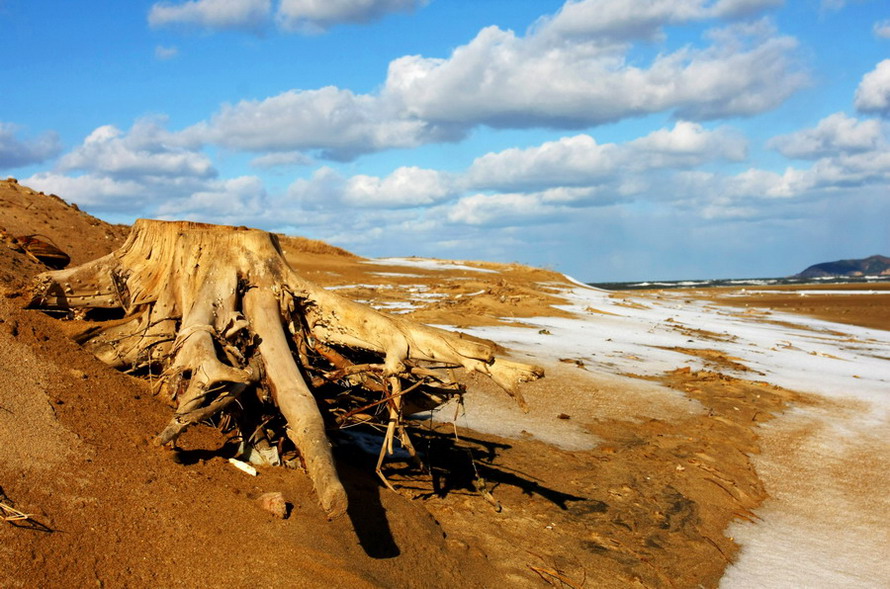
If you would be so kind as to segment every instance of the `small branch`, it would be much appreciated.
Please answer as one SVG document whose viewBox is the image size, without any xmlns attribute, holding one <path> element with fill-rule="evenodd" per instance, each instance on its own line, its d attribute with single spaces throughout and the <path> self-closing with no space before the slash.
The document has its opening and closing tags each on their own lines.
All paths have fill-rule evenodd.
<svg viewBox="0 0 890 589">
<path fill-rule="evenodd" d="M 0 519 L 10 522 L 13 521 L 29 520 L 32 516 L 16 509 L 4 503 L 0 503 Z"/>
<path fill-rule="evenodd" d="M 380 400 L 356 409 L 350 411 L 343 415 L 338 417 L 338 421 L 342 422 L 356 414 L 362 413 L 368 409 L 375 407 L 407 394 L 411 392 L 423 384 L 423 382 L 419 381 L 403 391 L 397 392 L 387 396 Z"/>
</svg>

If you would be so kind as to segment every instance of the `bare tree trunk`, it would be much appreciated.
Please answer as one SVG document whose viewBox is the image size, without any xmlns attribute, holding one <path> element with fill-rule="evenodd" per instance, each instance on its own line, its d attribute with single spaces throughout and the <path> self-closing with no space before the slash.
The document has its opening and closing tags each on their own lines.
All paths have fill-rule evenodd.
<svg viewBox="0 0 890 589">
<path fill-rule="evenodd" d="M 331 518 L 343 514 L 347 506 L 346 495 L 336 473 L 319 401 L 332 386 L 341 393 L 335 398 L 352 400 L 349 407 L 325 400 L 328 416 L 344 424 L 355 418 L 366 402 L 386 408 L 387 436 L 384 447 L 390 446 L 406 401 L 425 407 L 463 390 L 446 376 L 447 369 L 461 367 L 488 375 L 524 405 L 515 385 L 544 376 L 539 368 L 495 358 L 491 345 L 379 312 L 330 292 L 298 276 L 287 264 L 275 236 L 259 230 L 184 222 L 138 220 L 120 250 L 80 267 L 42 274 L 37 279 L 32 306 L 79 311 L 89 317 L 115 310 L 124 317 L 92 324 L 77 339 L 107 364 L 136 372 L 161 374 L 159 388 L 178 404 L 174 417 L 158 437 L 158 443 L 172 443 L 189 425 L 235 406 L 234 401 L 249 391 L 255 392 L 262 408 L 275 407 L 286 420 L 286 435 L 296 444 L 322 505 Z"/>
</svg>

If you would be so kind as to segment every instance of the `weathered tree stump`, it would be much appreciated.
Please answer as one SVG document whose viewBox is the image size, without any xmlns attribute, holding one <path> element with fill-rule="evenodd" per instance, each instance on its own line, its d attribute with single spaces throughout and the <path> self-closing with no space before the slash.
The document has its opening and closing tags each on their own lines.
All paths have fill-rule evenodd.
<svg viewBox="0 0 890 589">
<path fill-rule="evenodd" d="M 74 268 L 41 274 L 36 280 L 32 307 L 72 311 L 88 321 L 75 339 L 109 365 L 152 378 L 159 391 L 178 404 L 173 418 L 157 437 L 159 444 L 170 444 L 192 424 L 221 414 L 234 418 L 245 441 L 269 448 L 269 432 L 279 418 L 279 451 L 286 436 L 295 444 L 324 510 L 333 518 L 345 513 L 348 498 L 337 476 L 326 431 L 326 421 L 341 425 L 374 420 L 387 429 L 380 462 L 396 436 L 410 449 L 410 442 L 400 421 L 407 408 L 429 408 L 464 390 L 452 379 L 451 370 L 460 367 L 490 376 L 524 406 L 515 385 L 544 376 L 540 368 L 495 358 L 492 345 L 383 313 L 351 301 L 300 277 L 287 264 L 276 237 L 260 230 L 184 222 L 137 220 L 122 248 L 104 257 Z"/>
</svg>

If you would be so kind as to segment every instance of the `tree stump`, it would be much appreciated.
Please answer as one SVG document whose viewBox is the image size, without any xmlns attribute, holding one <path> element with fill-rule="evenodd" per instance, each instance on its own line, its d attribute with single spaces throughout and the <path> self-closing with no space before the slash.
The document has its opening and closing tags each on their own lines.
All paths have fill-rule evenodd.
<svg viewBox="0 0 890 589">
<path fill-rule="evenodd" d="M 332 519 L 346 512 L 347 498 L 335 468 L 325 427 L 376 421 L 386 432 L 377 472 L 387 451 L 391 453 L 395 436 L 410 450 L 411 446 L 401 420 L 405 412 L 436 406 L 464 389 L 451 377 L 454 367 L 486 374 L 524 405 L 515 385 L 544 376 L 541 368 L 495 358 L 493 345 L 382 313 L 351 301 L 300 277 L 287 263 L 275 235 L 249 228 L 139 219 L 120 250 L 78 267 L 41 274 L 36 280 L 31 307 L 69 311 L 87 321 L 75 339 L 109 365 L 152 378 L 157 391 L 176 403 L 175 415 L 157 437 L 158 444 L 171 444 L 192 424 L 212 418 L 239 427 L 243 441 L 269 449 L 271 437 L 280 451 L 287 437 L 294 443 L 324 509 Z"/>
</svg>

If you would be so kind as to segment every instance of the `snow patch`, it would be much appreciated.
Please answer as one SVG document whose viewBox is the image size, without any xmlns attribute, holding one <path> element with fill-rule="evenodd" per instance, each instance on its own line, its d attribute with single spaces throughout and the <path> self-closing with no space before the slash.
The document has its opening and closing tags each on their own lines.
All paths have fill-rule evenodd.
<svg viewBox="0 0 890 589">
<path fill-rule="evenodd" d="M 362 263 L 392 266 L 400 266 L 411 267 L 429 270 L 457 270 L 487 273 L 497 273 L 497 270 L 488 269 L 475 267 L 464 264 L 449 261 L 421 258 L 378 258 L 364 261 Z"/>
</svg>

